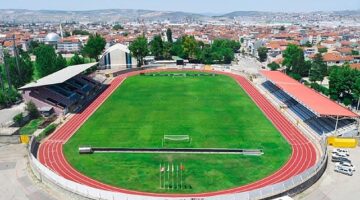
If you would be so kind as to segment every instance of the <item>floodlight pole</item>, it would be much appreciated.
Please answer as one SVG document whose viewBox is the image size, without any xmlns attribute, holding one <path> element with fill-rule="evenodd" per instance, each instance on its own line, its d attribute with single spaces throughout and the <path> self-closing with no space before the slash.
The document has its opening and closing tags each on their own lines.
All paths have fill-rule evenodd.
<svg viewBox="0 0 360 200">
<path fill-rule="evenodd" d="M 15 58 L 17 71 L 20 77 L 22 76 L 21 72 L 19 67 L 18 54 L 16 46 L 16 41 L 15 43 L 16 37 L 14 33 L 12 37 L 13 45 L 14 56 Z"/>
</svg>

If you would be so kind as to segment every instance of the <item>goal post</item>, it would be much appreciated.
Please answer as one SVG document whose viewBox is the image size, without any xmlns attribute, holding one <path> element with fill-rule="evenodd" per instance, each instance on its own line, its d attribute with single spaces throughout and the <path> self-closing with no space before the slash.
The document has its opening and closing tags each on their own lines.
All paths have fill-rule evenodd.
<svg viewBox="0 0 360 200">
<path fill-rule="evenodd" d="M 186 142 L 191 143 L 191 137 L 188 135 L 164 135 L 162 141 L 162 146 L 164 146 L 164 145 L 167 141 L 172 142 Z"/>
</svg>

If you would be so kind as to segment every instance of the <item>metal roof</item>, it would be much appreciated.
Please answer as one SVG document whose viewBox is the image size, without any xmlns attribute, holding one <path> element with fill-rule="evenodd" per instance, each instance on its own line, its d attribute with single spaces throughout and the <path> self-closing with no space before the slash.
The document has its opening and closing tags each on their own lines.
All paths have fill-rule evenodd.
<svg viewBox="0 0 360 200">
<path fill-rule="evenodd" d="M 92 63 L 84 64 L 69 66 L 67 67 L 54 73 L 44 77 L 36 81 L 30 83 L 26 85 L 19 88 L 19 90 L 23 90 L 31 88 L 39 87 L 49 85 L 59 84 L 64 82 L 70 79 L 88 69 L 96 65 L 98 63 L 96 62 Z"/>
<path fill-rule="evenodd" d="M 119 43 L 117 43 L 107 49 L 105 51 L 102 56 L 106 55 L 106 54 L 115 50 L 119 50 L 127 53 L 130 53 L 130 51 L 127 46 Z"/>
<path fill-rule="evenodd" d="M 278 71 L 264 71 L 264 70 L 260 72 L 269 80 L 300 103 L 312 111 L 321 116 L 330 116 L 353 117 L 359 117 L 357 114 L 344 107 L 333 101 L 327 97 L 308 87 L 295 80 L 283 73 Z"/>
</svg>

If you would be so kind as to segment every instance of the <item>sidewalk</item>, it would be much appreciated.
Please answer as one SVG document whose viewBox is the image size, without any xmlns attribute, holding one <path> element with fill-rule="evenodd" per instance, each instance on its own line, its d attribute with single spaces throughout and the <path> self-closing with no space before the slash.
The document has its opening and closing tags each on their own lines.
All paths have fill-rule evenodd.
<svg viewBox="0 0 360 200">
<path fill-rule="evenodd" d="M 61 191 L 47 186 L 41 183 L 33 176 L 32 172 L 29 167 L 27 149 L 26 145 L 22 144 L 13 144 L 9 145 L 5 144 L 0 144 L 0 199 L 13 200 L 54 200 L 58 199 L 65 200 L 70 200 L 79 199 L 73 195 L 69 195 Z"/>
</svg>

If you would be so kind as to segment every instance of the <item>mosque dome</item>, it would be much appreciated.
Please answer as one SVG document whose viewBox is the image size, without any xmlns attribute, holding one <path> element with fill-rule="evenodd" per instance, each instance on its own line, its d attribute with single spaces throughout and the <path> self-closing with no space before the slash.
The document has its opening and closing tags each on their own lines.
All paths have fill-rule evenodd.
<svg viewBox="0 0 360 200">
<path fill-rule="evenodd" d="M 48 33 L 45 38 L 45 42 L 52 42 L 50 43 L 58 42 L 60 40 L 60 36 L 58 34 L 54 33 Z"/>
</svg>

